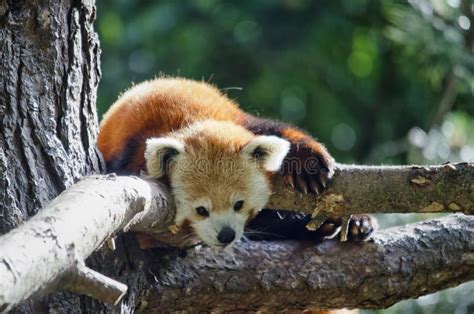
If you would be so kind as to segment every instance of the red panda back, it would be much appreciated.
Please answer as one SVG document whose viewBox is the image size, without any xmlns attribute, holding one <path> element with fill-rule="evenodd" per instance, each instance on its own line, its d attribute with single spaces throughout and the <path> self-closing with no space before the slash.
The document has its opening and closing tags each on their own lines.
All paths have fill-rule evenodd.
<svg viewBox="0 0 474 314">
<path fill-rule="evenodd" d="M 137 173 L 144 165 L 144 139 L 151 137 L 163 136 L 172 131 L 175 131 L 196 121 L 208 119 L 223 121 L 234 121 L 245 115 L 235 103 L 231 101 L 216 88 L 206 83 L 179 78 L 161 78 L 144 82 L 133 87 L 123 94 L 111 107 L 105 115 L 101 123 L 98 139 L 98 147 L 108 165 L 114 164 L 109 171 L 118 171 L 127 169 L 132 173 Z"/>
</svg>

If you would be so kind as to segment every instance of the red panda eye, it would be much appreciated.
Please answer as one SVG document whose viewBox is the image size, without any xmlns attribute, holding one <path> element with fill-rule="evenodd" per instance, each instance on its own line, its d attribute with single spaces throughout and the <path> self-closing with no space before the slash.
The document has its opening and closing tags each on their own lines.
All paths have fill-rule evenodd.
<svg viewBox="0 0 474 314">
<path fill-rule="evenodd" d="M 241 210 L 243 206 L 244 202 L 245 201 L 239 200 L 241 201 L 237 201 L 234 205 L 234 210 L 237 211 Z"/>
<path fill-rule="evenodd" d="M 205 207 L 201 206 L 200 206 L 196 208 L 196 213 L 197 211 L 198 215 L 205 217 L 208 217 L 209 216 L 209 212 L 207 211 Z"/>
</svg>

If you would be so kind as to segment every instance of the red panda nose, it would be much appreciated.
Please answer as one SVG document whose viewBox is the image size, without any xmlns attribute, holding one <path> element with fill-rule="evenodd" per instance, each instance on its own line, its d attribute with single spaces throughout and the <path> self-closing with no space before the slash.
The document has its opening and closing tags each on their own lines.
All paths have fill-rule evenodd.
<svg viewBox="0 0 474 314">
<path fill-rule="evenodd" d="M 219 233 L 217 237 L 218 241 L 223 244 L 228 244 L 234 240 L 235 238 L 235 231 L 231 228 L 227 226 L 225 226 Z"/>
</svg>

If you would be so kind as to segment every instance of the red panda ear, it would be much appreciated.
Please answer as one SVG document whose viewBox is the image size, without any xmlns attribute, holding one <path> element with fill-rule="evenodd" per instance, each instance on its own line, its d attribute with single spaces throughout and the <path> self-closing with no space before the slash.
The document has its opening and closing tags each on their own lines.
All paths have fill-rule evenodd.
<svg viewBox="0 0 474 314">
<path fill-rule="evenodd" d="M 161 178 L 168 173 L 169 162 L 178 155 L 185 152 L 184 145 L 181 141 L 173 138 L 151 138 L 146 141 L 145 156 L 147 171 L 150 177 L 157 179 Z"/>
<path fill-rule="evenodd" d="M 265 170 L 270 172 L 277 171 L 281 168 L 283 161 L 288 152 L 290 147 L 290 143 L 286 140 L 275 136 L 257 136 L 243 147 L 240 153 L 258 161 L 262 165 Z"/>
</svg>

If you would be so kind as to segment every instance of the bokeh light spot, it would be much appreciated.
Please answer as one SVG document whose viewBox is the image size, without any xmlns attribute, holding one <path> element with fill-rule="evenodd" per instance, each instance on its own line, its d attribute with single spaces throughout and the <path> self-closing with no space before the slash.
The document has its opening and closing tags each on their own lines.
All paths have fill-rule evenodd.
<svg viewBox="0 0 474 314">
<path fill-rule="evenodd" d="M 373 72 L 375 59 L 378 53 L 378 49 L 374 41 L 363 31 L 359 30 L 353 35 L 352 51 L 347 60 L 347 63 L 350 70 L 356 77 L 364 78 L 368 76 Z"/>
<path fill-rule="evenodd" d="M 409 142 L 413 145 L 417 147 L 422 147 L 425 145 L 427 138 L 427 134 L 421 128 L 417 127 L 414 127 L 409 130 L 408 137 Z"/>
<path fill-rule="evenodd" d="M 458 22 L 460 26 L 463 30 L 469 30 L 471 25 L 469 18 L 463 15 L 462 15 L 458 18 Z"/>
<path fill-rule="evenodd" d="M 246 20 L 237 24 L 234 29 L 234 37 L 236 41 L 241 43 L 245 43 L 256 40 L 260 35 L 261 31 L 260 26 L 255 22 L 250 20 Z"/>
<path fill-rule="evenodd" d="M 113 44 L 119 42 L 122 36 L 123 29 L 123 25 L 119 15 L 114 12 L 104 12 L 99 24 L 100 31 L 102 35 L 100 39 L 108 44 Z"/>
<path fill-rule="evenodd" d="M 370 75 L 373 69 L 373 61 L 371 57 L 367 54 L 363 52 L 358 51 L 354 51 L 349 57 L 347 61 L 348 63 L 349 68 L 353 74 L 357 76 L 362 78 L 366 77 Z"/>
<path fill-rule="evenodd" d="M 339 123 L 341 124 L 336 125 L 332 131 L 331 138 L 334 146 L 339 150 L 343 151 L 347 151 L 351 149 L 354 145 L 356 140 L 356 135 L 354 129 L 350 126 L 344 123 Z"/>
<path fill-rule="evenodd" d="M 460 157 L 462 161 L 467 162 L 474 162 L 474 147 L 471 147 L 470 145 L 466 145 L 462 147 L 460 151 Z"/>
<path fill-rule="evenodd" d="M 447 2 L 449 6 L 453 7 L 454 8 L 458 8 L 460 5 L 460 0 L 448 0 Z"/>
</svg>

